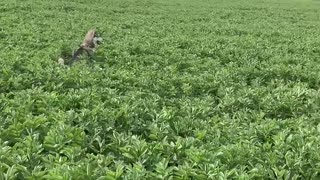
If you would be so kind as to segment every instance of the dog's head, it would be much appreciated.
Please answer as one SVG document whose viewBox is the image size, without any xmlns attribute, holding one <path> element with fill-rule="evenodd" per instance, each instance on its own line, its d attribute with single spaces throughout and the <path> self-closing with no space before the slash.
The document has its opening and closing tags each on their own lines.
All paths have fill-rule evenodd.
<svg viewBox="0 0 320 180">
<path fill-rule="evenodd" d="M 102 44 L 103 40 L 103 38 L 101 37 L 94 37 L 93 40 L 94 44 L 98 45 Z"/>
<path fill-rule="evenodd" d="M 94 29 L 94 33 L 93 42 L 95 45 L 99 45 L 102 44 L 103 40 L 103 38 L 101 36 L 101 32 L 99 31 L 98 33 L 98 31 L 95 27 Z"/>
</svg>

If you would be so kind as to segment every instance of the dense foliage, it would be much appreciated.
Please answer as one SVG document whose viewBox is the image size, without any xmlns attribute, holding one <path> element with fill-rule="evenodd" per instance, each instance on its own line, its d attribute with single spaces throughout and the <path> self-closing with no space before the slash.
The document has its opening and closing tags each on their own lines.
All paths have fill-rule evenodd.
<svg viewBox="0 0 320 180">
<path fill-rule="evenodd" d="M 0 152 L 0 179 L 220 179 L 320 179 L 320 127 L 319 123 L 320 51 L 320 1 L 314 0 L 196 0 L 47 0 L 26 0 L 22 1 L 2 0 L 0 4 Z M 81 63 L 69 68 L 56 64 L 57 58 L 62 52 L 76 48 L 90 27 L 97 27 L 105 41 L 98 51 L 93 64 Z"/>
</svg>

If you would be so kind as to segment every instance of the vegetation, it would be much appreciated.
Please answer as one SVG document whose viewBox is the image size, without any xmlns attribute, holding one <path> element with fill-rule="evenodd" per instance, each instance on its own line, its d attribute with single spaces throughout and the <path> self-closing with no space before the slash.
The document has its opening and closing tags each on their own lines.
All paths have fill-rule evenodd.
<svg viewBox="0 0 320 180">
<path fill-rule="evenodd" d="M 0 179 L 201 179 L 320 179 L 320 114 L 319 109 L 320 65 L 319 61 L 320 49 L 320 0 L 230 0 L 226 1 L 210 0 L 104 0 L 51 0 L 47 1 L 35 0 L 14 1 L 2 0 L 0 4 L 0 65 Z M 102 33 L 104 43 L 99 48 L 93 63 L 83 62 L 69 68 L 57 64 L 58 55 L 70 52 L 78 46 L 86 32 L 94 26 Z"/>
</svg>

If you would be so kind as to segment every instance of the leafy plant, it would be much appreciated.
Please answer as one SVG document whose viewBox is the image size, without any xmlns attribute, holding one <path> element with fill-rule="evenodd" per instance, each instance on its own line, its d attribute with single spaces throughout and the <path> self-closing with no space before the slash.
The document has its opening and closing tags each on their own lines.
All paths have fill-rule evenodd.
<svg viewBox="0 0 320 180">
<path fill-rule="evenodd" d="M 0 179 L 195 179 L 319 179 L 320 163 L 319 146 L 320 142 L 319 107 L 320 67 L 319 62 L 319 3 L 315 1 L 300 1 L 276 0 L 264 1 L 250 0 L 228 1 L 155 0 L 55 1 L 26 0 L 18 3 L 8 0 L 1 0 L 0 5 L 1 24 L 0 31 L 1 48 L 0 54 Z M 96 26 L 104 41 L 93 58 L 93 63 L 87 63 L 85 58 L 74 66 L 65 68 L 56 64 L 60 56 L 68 60 L 88 29 Z"/>
</svg>

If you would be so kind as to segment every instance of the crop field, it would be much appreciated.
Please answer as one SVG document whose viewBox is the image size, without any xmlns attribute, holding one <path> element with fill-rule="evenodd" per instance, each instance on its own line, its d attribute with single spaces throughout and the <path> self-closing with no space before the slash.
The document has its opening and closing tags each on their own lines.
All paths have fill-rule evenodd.
<svg viewBox="0 0 320 180">
<path fill-rule="evenodd" d="M 204 179 L 320 179 L 320 0 L 100 0 L 27 0 L 21 1 L 1 0 L 0 7 L 0 180 L 19 179 L 83 179 L 87 180 L 136 179 Z M 78 47 L 87 31 L 94 26 L 98 29 L 104 40 L 94 56 L 94 63 L 87 63 L 85 59 L 71 67 L 57 64 L 59 54 L 69 52 Z"/>
</svg>

